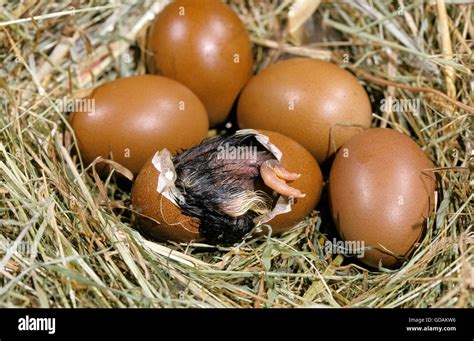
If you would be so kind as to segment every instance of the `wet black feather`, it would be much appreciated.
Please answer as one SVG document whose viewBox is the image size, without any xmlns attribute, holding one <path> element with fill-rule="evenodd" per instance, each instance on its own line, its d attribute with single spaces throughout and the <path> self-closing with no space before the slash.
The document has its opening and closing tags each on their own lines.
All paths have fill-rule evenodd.
<svg viewBox="0 0 474 341">
<path fill-rule="evenodd" d="M 237 242 L 254 227 L 253 220 L 256 216 L 255 212 L 249 211 L 243 215 L 234 218 L 228 214 L 228 205 L 234 194 L 247 190 L 256 190 L 256 181 L 259 181 L 259 168 L 264 161 L 273 158 L 272 154 L 257 141 L 253 133 L 240 134 L 224 137 L 220 136 L 206 140 L 201 144 L 177 155 L 173 161 L 177 175 L 176 185 L 184 197 L 184 201 L 178 202 L 183 214 L 199 218 L 201 222 L 200 227 L 200 234 L 211 242 L 224 244 Z M 257 151 L 256 157 L 241 159 L 243 158 L 221 157 L 220 150 L 244 147 L 250 147 Z"/>
</svg>

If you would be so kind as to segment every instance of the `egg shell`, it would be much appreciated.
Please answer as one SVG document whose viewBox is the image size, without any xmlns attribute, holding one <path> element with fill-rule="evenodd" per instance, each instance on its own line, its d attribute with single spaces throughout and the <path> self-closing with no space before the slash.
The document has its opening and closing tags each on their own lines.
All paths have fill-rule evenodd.
<svg viewBox="0 0 474 341">
<path fill-rule="evenodd" d="M 337 150 L 348 139 L 358 133 L 364 128 L 369 128 L 371 123 L 371 106 L 367 93 L 352 74 L 334 64 L 312 59 L 296 58 L 276 63 L 259 73 L 250 80 L 244 89 L 239 99 L 238 106 L 238 123 L 240 128 L 264 129 L 281 133 L 295 140 L 309 151 L 321 163 Z"/>
<path fill-rule="evenodd" d="M 261 134 L 266 135 L 275 146 L 279 148 L 282 153 L 281 165 L 289 171 L 301 174 L 300 178 L 287 183 L 292 187 L 298 189 L 307 196 L 300 199 L 295 199 L 290 212 L 278 215 L 268 222 L 271 227 L 274 234 L 283 233 L 301 221 L 312 212 L 319 201 L 321 194 L 323 185 L 321 172 L 319 166 L 316 161 L 308 151 L 298 143 L 292 139 L 279 133 L 263 130 L 258 130 Z"/>
<path fill-rule="evenodd" d="M 187 0 L 178 0 L 168 5 L 157 17 L 149 32 L 147 46 L 150 56 L 147 62 L 150 72 L 160 74 L 177 80 L 188 87 L 200 98 L 207 110 L 211 127 L 215 126 L 225 121 L 237 96 L 252 74 L 253 65 L 251 44 L 246 29 L 236 14 L 220 0 L 207 0 L 203 1 Z"/>
<path fill-rule="evenodd" d="M 151 75 L 143 75 L 117 79 L 96 88 L 88 98 L 94 101 L 95 108 L 92 113 L 82 112 L 74 112 L 71 118 L 71 124 L 77 137 L 80 151 L 84 162 L 88 165 L 99 156 L 112 159 L 129 169 L 132 173 L 137 174 L 147 159 L 157 150 L 166 148 L 173 153 L 197 145 L 207 136 L 208 128 L 208 118 L 204 107 L 198 98 L 187 88 L 174 80 L 159 76 Z"/>
<path fill-rule="evenodd" d="M 132 205 L 134 209 L 138 214 L 137 219 L 141 228 L 145 230 L 153 237 L 162 240 L 169 240 L 179 242 L 187 242 L 200 239 L 199 228 L 199 221 L 195 218 L 184 215 L 177 206 L 156 191 L 160 173 L 155 167 L 149 158 L 137 177 L 132 188 Z"/>
<path fill-rule="evenodd" d="M 378 267 L 379 261 L 386 267 L 396 266 L 405 258 L 410 256 L 423 231 L 424 220 L 428 217 L 433 208 L 435 187 L 435 177 L 432 171 L 434 166 L 418 145 L 407 136 L 390 129 L 373 128 L 362 132 L 345 143 L 337 155 L 331 168 L 329 180 L 329 191 L 332 216 L 342 239 L 349 241 L 364 241 L 366 247 L 371 245 L 374 249 L 365 252 L 362 262 L 373 267 Z"/>
</svg>

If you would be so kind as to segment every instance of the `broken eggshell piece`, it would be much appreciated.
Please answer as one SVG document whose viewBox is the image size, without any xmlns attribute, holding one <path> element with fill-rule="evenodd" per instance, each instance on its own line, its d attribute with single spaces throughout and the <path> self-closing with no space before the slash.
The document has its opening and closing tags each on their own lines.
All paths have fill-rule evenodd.
<svg viewBox="0 0 474 341">
<path fill-rule="evenodd" d="M 141 169 L 133 184 L 131 196 L 134 213 L 135 221 L 142 231 L 146 232 L 150 236 L 156 239 L 163 240 L 171 240 L 177 242 L 187 242 L 201 239 L 199 229 L 200 221 L 192 217 L 185 215 L 174 202 L 174 195 L 166 197 L 158 192 L 156 188 L 160 188 L 164 193 L 170 193 L 166 187 L 170 181 L 176 180 L 169 176 L 174 173 L 168 171 L 169 163 L 164 163 L 160 169 L 168 176 L 160 177 L 161 173 L 152 162 L 152 158 L 150 158 Z M 159 186 L 158 182 L 159 178 L 163 181 Z M 169 151 L 163 151 L 164 155 Z M 167 159 L 166 155 L 161 157 Z"/>
<path fill-rule="evenodd" d="M 177 178 L 176 174 L 172 160 L 172 155 L 167 149 L 163 149 L 155 154 L 151 161 L 153 165 L 159 173 L 158 179 L 158 183 L 156 191 L 161 194 L 175 205 L 179 206 L 175 200 L 184 200 L 184 197 L 174 184 Z"/>
</svg>

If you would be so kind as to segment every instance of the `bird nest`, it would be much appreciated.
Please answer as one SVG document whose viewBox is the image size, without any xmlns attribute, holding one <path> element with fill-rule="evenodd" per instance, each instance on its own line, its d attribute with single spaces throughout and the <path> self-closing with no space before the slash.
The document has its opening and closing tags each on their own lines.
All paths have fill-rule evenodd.
<svg viewBox="0 0 474 341">
<path fill-rule="evenodd" d="M 262 235 L 230 247 L 194 243 L 186 244 L 162 243 L 144 238 L 133 226 L 129 189 L 112 176 L 101 178 L 71 153 L 76 142 L 67 118 L 58 106 L 62 98 L 81 98 L 96 86 L 116 78 L 144 73 L 146 27 L 167 2 L 145 0 L 134 3 L 92 4 L 79 1 L 40 2 L 34 1 L 6 2 L 0 14 L 0 179 L 0 307 L 428 307 L 474 307 L 474 289 L 472 210 L 472 147 L 470 129 L 473 111 L 472 78 L 474 26 L 472 5 L 437 1 L 394 2 L 372 1 L 321 3 L 317 1 L 227 1 L 249 30 L 254 49 L 255 69 L 259 70 L 283 58 L 301 56 L 332 61 L 350 70 L 360 79 L 370 96 L 374 112 L 373 127 L 389 127 L 408 135 L 421 146 L 436 166 L 438 185 L 436 209 L 427 222 L 427 228 L 413 256 L 397 269 L 368 269 L 344 255 L 331 255 L 324 244 L 335 236 L 324 203 L 302 222 L 281 236 Z M 381 110 L 381 102 L 389 98 L 418 100 L 420 111 Z M 113 172 L 125 172 L 117 166 Z"/>
</svg>

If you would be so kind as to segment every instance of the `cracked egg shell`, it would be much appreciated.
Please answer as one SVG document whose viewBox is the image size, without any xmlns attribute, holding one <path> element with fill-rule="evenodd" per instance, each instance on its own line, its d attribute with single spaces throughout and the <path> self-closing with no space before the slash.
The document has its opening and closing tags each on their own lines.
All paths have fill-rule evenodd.
<svg viewBox="0 0 474 341">
<path fill-rule="evenodd" d="M 411 254 L 423 231 L 424 220 L 428 217 L 433 209 L 435 188 L 435 178 L 432 170 L 434 166 L 418 145 L 407 136 L 390 129 L 374 128 L 362 132 L 345 143 L 339 151 L 331 168 L 329 180 L 329 193 L 332 216 L 342 239 L 348 241 L 363 241 L 366 247 L 370 246 L 375 249 L 366 252 L 361 261 L 372 267 L 378 267 L 379 260 L 385 268 L 397 265 Z"/>
<path fill-rule="evenodd" d="M 357 79 L 349 72 L 332 63 L 311 59 L 295 58 L 279 62 L 262 71 L 251 79 L 243 90 L 238 103 L 237 115 L 239 127 L 244 128 L 263 129 L 278 132 L 292 138 L 304 147 L 321 163 L 337 150 L 348 139 L 361 131 L 360 127 L 369 129 L 371 122 L 371 107 L 368 95 Z M 331 144 L 330 132 L 335 143 Z M 355 125 L 349 128 L 348 124 Z"/>
<path fill-rule="evenodd" d="M 278 147 L 282 153 L 281 164 L 287 171 L 301 174 L 300 178 L 287 183 L 292 187 L 298 189 L 307 196 L 300 199 L 295 199 L 290 212 L 278 215 L 268 222 L 267 224 L 271 225 L 273 234 L 283 233 L 301 221 L 312 212 L 319 201 L 321 195 L 323 184 L 321 171 L 318 164 L 311 154 L 302 146 L 291 138 L 276 132 L 262 130 L 258 130 L 258 132 L 269 137 L 271 143 Z"/>
<path fill-rule="evenodd" d="M 187 0 L 177 0 L 165 7 L 155 20 L 149 32 L 147 46 L 150 55 L 147 59 L 148 70 L 152 73 L 156 73 L 175 79 L 190 88 L 202 101 L 208 113 L 211 128 L 225 121 L 236 98 L 251 76 L 253 67 L 252 50 L 248 32 L 239 18 L 230 8 L 220 0 L 207 0 L 203 1 Z"/>
<path fill-rule="evenodd" d="M 207 136 L 208 128 L 208 118 L 204 107 L 198 98 L 187 88 L 174 80 L 159 76 L 151 75 L 143 75 L 117 79 L 96 88 L 88 98 L 94 101 L 94 109 L 92 113 L 84 112 L 74 112 L 71 117 L 71 124 L 78 140 L 79 149 L 84 162 L 88 165 L 99 156 L 108 159 L 112 159 L 130 170 L 133 174 L 137 174 L 147 159 L 157 150 L 166 148 L 173 153 L 197 145 Z M 97 167 L 99 171 L 103 172 L 104 167 Z"/>
<path fill-rule="evenodd" d="M 138 213 L 137 218 L 140 227 L 156 239 L 167 241 L 186 242 L 202 239 L 199 233 L 199 220 L 185 215 L 181 211 L 177 206 L 159 193 L 157 191 L 158 178 L 160 173 L 149 159 L 141 170 L 136 179 L 133 186 L 131 195 L 133 208 Z"/>
</svg>

